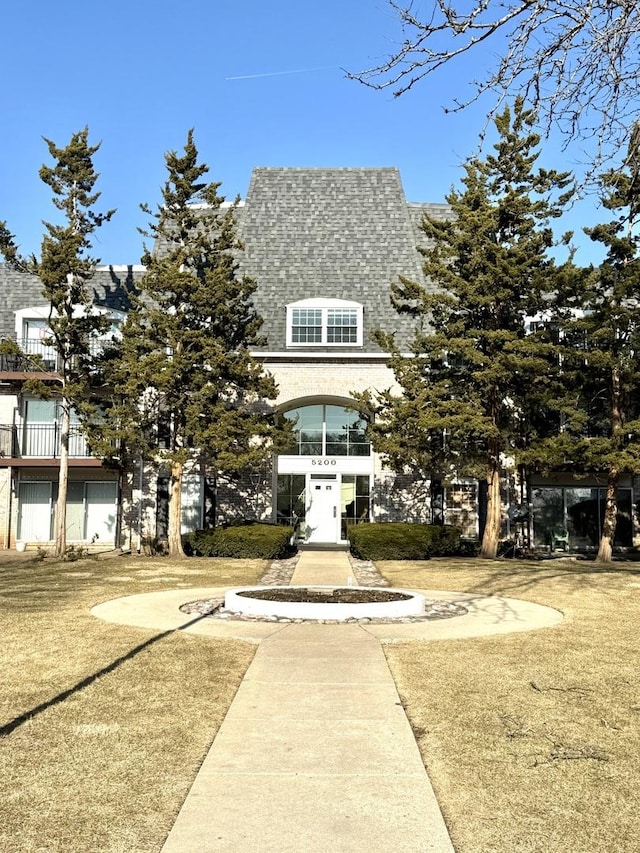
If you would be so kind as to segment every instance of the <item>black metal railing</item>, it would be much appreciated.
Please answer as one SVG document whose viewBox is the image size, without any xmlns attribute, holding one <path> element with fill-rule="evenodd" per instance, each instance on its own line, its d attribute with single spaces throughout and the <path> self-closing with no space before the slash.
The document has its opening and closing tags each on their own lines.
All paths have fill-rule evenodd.
<svg viewBox="0 0 640 853">
<path fill-rule="evenodd" d="M 0 355 L 0 371 L 12 373 L 15 372 L 42 372 L 55 371 L 56 367 L 56 360 L 46 362 L 34 354 L 31 355 L 18 353 L 4 353 Z"/>
<path fill-rule="evenodd" d="M 59 355 L 54 347 L 46 344 L 41 339 L 23 338 L 18 343 L 23 353 L 13 353 L 0 355 L 0 370 L 8 372 L 59 372 L 61 361 Z M 87 351 L 90 357 L 95 357 L 102 353 L 106 340 L 90 339 Z"/>
<path fill-rule="evenodd" d="M 0 425 L 0 457 L 17 459 L 22 458 L 60 458 L 60 424 L 24 424 L 22 425 Z M 69 436 L 69 456 L 76 458 L 87 458 L 92 456 L 80 427 L 72 424 Z"/>
</svg>

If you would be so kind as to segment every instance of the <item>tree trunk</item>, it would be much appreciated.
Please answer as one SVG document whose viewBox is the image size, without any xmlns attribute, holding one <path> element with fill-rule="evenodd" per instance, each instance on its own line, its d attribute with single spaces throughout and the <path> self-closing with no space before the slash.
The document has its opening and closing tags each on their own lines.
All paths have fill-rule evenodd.
<svg viewBox="0 0 640 853">
<path fill-rule="evenodd" d="M 67 547 L 66 532 L 66 518 L 68 483 L 69 457 L 70 414 L 71 402 L 63 397 L 61 404 L 62 417 L 60 425 L 60 449 L 59 458 L 60 464 L 58 482 L 58 494 L 55 518 L 55 555 L 61 559 L 65 556 Z"/>
<path fill-rule="evenodd" d="M 612 559 L 612 553 L 617 521 L 617 496 L 619 476 L 619 470 L 617 466 L 611 464 L 608 471 L 605 509 L 602 533 L 596 560 L 600 562 L 610 563 Z M 611 373 L 611 441 L 617 453 L 620 449 L 623 426 L 623 398 L 619 368 L 614 366 Z"/>
<path fill-rule="evenodd" d="M 481 545 L 480 558 L 495 559 L 497 554 L 502 516 L 502 507 L 500 489 L 500 471 L 499 464 L 497 460 L 491 463 L 487 473 L 487 510 L 485 526 Z"/>
<path fill-rule="evenodd" d="M 173 557 L 184 558 L 185 554 L 182 545 L 181 522 L 181 511 L 182 485 L 184 469 L 184 464 L 180 462 L 173 462 L 171 468 L 168 528 L 168 550 L 169 556 Z"/>
<path fill-rule="evenodd" d="M 608 475 L 604 516 L 602 534 L 596 559 L 599 562 L 603 562 L 608 563 L 612 562 L 612 552 L 616 529 L 617 521 L 617 502 L 618 480 L 618 470 L 611 468 Z"/>
</svg>

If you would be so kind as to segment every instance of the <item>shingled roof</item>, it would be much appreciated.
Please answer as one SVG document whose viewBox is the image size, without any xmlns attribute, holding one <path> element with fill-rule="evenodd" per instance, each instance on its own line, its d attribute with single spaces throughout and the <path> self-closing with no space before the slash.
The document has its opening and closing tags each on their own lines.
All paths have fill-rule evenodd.
<svg viewBox="0 0 640 853">
<path fill-rule="evenodd" d="M 245 203 L 236 208 L 238 235 L 245 246 L 241 256 L 241 271 L 257 279 L 258 287 L 253 301 L 264 322 L 262 332 L 267 339 L 263 352 L 284 352 L 286 348 L 286 304 L 311 297 L 345 299 L 364 305 L 364 339 L 362 348 L 332 346 L 326 350 L 336 357 L 342 352 L 380 353 L 370 336 L 375 327 L 396 332 L 397 342 L 404 350 L 411 339 L 412 320 L 396 313 L 390 304 L 390 285 L 401 275 L 424 283 L 421 257 L 416 247 L 426 242 L 418 226 L 425 210 L 432 216 L 445 217 L 450 209 L 444 204 L 407 203 L 397 168 L 297 168 L 275 167 L 254 169 Z M 43 305 L 42 286 L 37 277 L 15 272 L 0 263 L 0 287 L 3 303 L 0 313 L 0 337 L 15 336 L 15 311 L 26 307 Z M 142 273 L 141 267 L 116 267 L 101 266 L 89 282 L 96 304 L 127 311 L 127 296 Z M 316 354 L 324 350 L 316 345 L 308 350 Z"/>
<path fill-rule="evenodd" d="M 398 170 L 394 168 L 257 168 L 253 172 L 245 204 L 238 209 L 238 232 L 245 246 L 241 270 L 257 279 L 258 289 L 254 299 L 257 309 L 263 318 L 268 351 L 284 351 L 286 338 L 286 305 L 305 298 L 323 297 L 351 300 L 364 304 L 364 352 L 379 352 L 379 348 L 370 340 L 371 331 L 377 327 L 396 332 L 398 343 L 405 347 L 411 337 L 411 321 L 395 312 L 390 303 L 390 285 L 401 275 L 422 282 L 421 258 L 416 246 L 425 239 L 417 226 L 423 210 L 444 216 L 448 208 L 444 205 L 409 205 L 406 201 Z M 337 355 L 341 348 L 332 347 L 329 351 Z M 314 346 L 311 351 L 318 353 L 322 349 Z"/>
<path fill-rule="evenodd" d="M 15 338 L 15 311 L 31 307 L 44 306 L 48 304 L 42 294 L 43 286 L 40 280 L 35 276 L 16 271 L 5 264 L 0 264 L 0 293 L 2 301 L 0 312 L 0 338 Z M 100 266 L 86 285 L 94 304 L 125 312 L 129 304 L 128 295 L 134 287 L 142 272 L 140 267 L 132 266 Z"/>
</svg>

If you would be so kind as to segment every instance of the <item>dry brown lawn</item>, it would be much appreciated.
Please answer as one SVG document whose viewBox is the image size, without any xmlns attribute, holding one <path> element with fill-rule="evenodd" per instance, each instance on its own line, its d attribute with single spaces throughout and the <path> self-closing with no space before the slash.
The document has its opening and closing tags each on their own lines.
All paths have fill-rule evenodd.
<svg viewBox="0 0 640 853">
<path fill-rule="evenodd" d="M 488 638 L 393 645 L 384 647 L 449 827 L 457 853 L 635 853 L 640 850 L 640 688 L 638 638 L 640 623 L 640 564 L 614 564 L 611 568 L 563 560 L 545 562 L 434 560 L 427 563 L 381 563 L 379 567 L 394 586 L 502 594 L 556 607 L 566 615 L 563 624 L 554 628 Z M 4 557 L 0 561 L 0 603 L 2 643 L 0 662 L 0 850 L 13 853 L 158 852 L 255 650 L 250 644 L 110 625 L 89 615 L 92 604 L 126 594 L 181 587 L 253 584 L 266 568 L 261 561 L 190 560 L 180 563 L 142 557 L 83 560 L 72 564 Z"/>
<path fill-rule="evenodd" d="M 89 559 L 71 563 L 2 557 L 0 561 L 0 604 L 2 645 L 0 659 L 0 850 L 12 853 L 158 852 L 252 657 L 256 647 L 240 641 L 208 639 L 176 632 L 161 633 L 109 624 L 89 615 L 95 603 L 128 594 L 179 587 L 255 584 L 267 565 L 261 561 L 190 560 L 172 564 L 168 559 L 130 558 Z"/>
<path fill-rule="evenodd" d="M 564 613 L 565 621 L 555 628 L 477 639 L 386 645 L 385 651 L 458 853 L 638 853 L 640 846 L 640 564 L 616 563 L 608 567 L 567 560 L 539 562 L 501 561 L 497 562 L 433 560 L 427 563 L 383 562 L 378 566 L 394 586 L 442 589 L 505 595 L 555 607 Z"/>
</svg>

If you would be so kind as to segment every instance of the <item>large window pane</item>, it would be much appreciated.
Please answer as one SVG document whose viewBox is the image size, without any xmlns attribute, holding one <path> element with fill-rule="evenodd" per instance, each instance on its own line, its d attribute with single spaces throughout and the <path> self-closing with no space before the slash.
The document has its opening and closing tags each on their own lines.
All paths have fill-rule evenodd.
<svg viewBox="0 0 640 853">
<path fill-rule="evenodd" d="M 348 528 L 355 524 L 365 523 L 369 521 L 370 507 L 370 479 L 368 475 L 342 475 L 341 505 L 341 523 L 342 539 L 348 539 Z"/>
<path fill-rule="evenodd" d="M 441 507 L 444 498 L 445 518 L 446 523 L 459 527 L 464 537 L 474 538 L 477 534 L 477 488 L 475 483 L 456 483 L 445 486 L 443 494 L 439 494 L 436 488 L 433 505 L 436 511 Z"/>
<path fill-rule="evenodd" d="M 554 529 L 564 529 L 565 522 L 564 517 L 563 488 L 537 488 L 533 490 L 532 497 L 534 525 L 534 544 L 539 547 L 551 544 Z"/>
<path fill-rule="evenodd" d="M 66 508 L 67 512 L 66 519 L 66 525 L 67 539 L 70 541 L 81 541 L 85 538 L 84 534 L 85 520 L 84 487 L 84 482 L 70 481 L 68 487 Z"/>
<path fill-rule="evenodd" d="M 350 418 L 350 411 L 338 406 L 327 405 L 325 409 L 326 435 L 326 454 L 332 456 L 345 456 L 348 452 L 347 441 Z"/>
<path fill-rule="evenodd" d="M 535 489 L 533 493 L 534 525 L 534 544 L 539 547 L 544 546 L 557 548 L 597 549 L 602 532 L 605 507 L 606 489 L 587 487 L 545 487 Z M 631 489 L 620 489 L 618 493 L 618 508 L 616 534 L 614 544 L 623 547 L 631 547 L 633 538 L 632 521 Z"/>
<path fill-rule="evenodd" d="M 318 455 L 322 453 L 323 411 L 323 405 L 314 405 L 290 410 L 283 414 L 288 419 L 294 423 L 295 447 L 288 451 L 293 455 Z"/>
<path fill-rule="evenodd" d="M 200 474 L 185 474 L 182 483 L 181 512 L 181 533 L 188 533 L 196 530 L 202 527 L 203 486 Z"/>
<path fill-rule="evenodd" d="M 26 401 L 26 420 L 30 423 L 52 423 L 56 420 L 57 408 L 57 404 L 55 400 L 44 400 L 34 399 Z"/>
<path fill-rule="evenodd" d="M 600 530 L 598 498 L 598 489 L 584 488 L 565 488 L 566 528 L 569 534 L 569 543 L 571 547 L 596 547 L 600 537 Z"/>
<path fill-rule="evenodd" d="M 365 436 L 366 423 L 358 411 L 334 405 L 314 405 L 291 410 L 285 413 L 285 417 L 294 422 L 294 430 L 296 437 L 295 447 L 290 450 L 292 455 L 366 456 L 370 455 L 370 445 Z"/>
<path fill-rule="evenodd" d="M 53 490 L 51 482 L 22 482 L 19 487 L 18 498 L 18 538 L 27 541 L 47 541 L 51 539 L 52 527 L 52 510 Z"/>
<path fill-rule="evenodd" d="M 297 530 L 299 526 L 304 526 L 305 516 L 305 474 L 288 474 L 277 476 L 277 493 L 276 506 L 278 523 L 292 526 Z"/>
<path fill-rule="evenodd" d="M 327 343 L 357 343 L 357 313 L 356 309 L 328 309 L 327 316 Z"/>
<path fill-rule="evenodd" d="M 320 343 L 322 339 L 322 311 L 319 309 L 293 309 L 292 314 L 292 341 L 295 343 Z"/>
<path fill-rule="evenodd" d="M 617 518 L 615 540 L 615 544 L 622 547 L 631 547 L 633 543 L 633 529 L 632 514 L 631 489 L 619 489 L 617 497 Z M 604 518 L 604 512 L 606 492 L 602 489 L 601 503 L 602 511 L 601 509 L 602 518 Z"/>
</svg>

